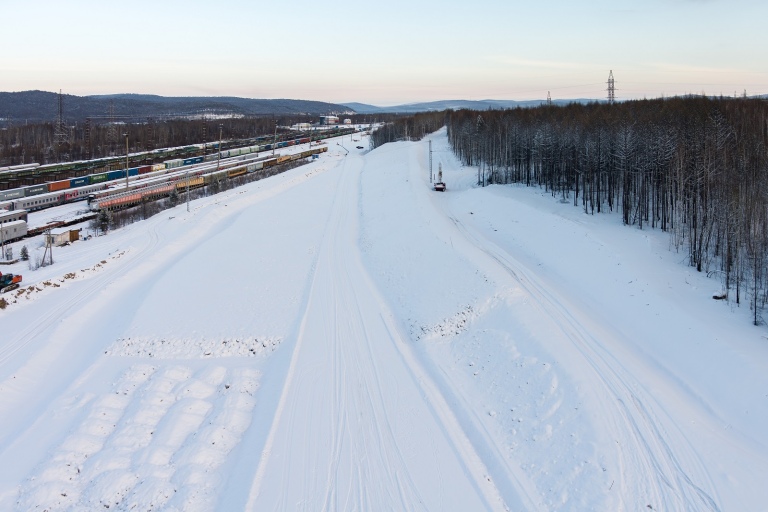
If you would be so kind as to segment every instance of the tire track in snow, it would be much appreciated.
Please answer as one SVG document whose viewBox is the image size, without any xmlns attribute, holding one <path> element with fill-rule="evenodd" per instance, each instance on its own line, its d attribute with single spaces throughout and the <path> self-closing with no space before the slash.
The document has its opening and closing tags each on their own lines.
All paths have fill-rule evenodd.
<svg viewBox="0 0 768 512">
<path fill-rule="evenodd" d="M 385 510 L 500 510 L 505 509 L 493 484 L 486 481 L 484 469 L 468 442 L 456 441 L 463 436 L 456 422 L 445 423 L 446 413 L 438 413 L 430 399 L 437 397 L 425 391 L 425 374 L 414 370 L 413 360 L 403 356 L 404 342 L 382 313 L 388 309 L 368 277 L 357 254 L 357 206 L 361 158 L 350 155 L 341 167 L 332 212 L 318 254 L 318 260 L 286 380 L 254 480 L 247 508 L 251 510 L 348 510 L 374 508 Z"/>
<path fill-rule="evenodd" d="M 608 391 L 611 399 L 604 402 L 605 411 L 613 411 L 612 417 L 602 419 L 609 423 L 618 443 L 628 438 L 633 446 L 620 448 L 623 477 L 629 470 L 633 479 L 625 478 L 622 484 L 625 489 L 632 488 L 629 499 L 641 499 L 655 510 L 683 510 L 717 512 L 721 511 L 712 495 L 697 484 L 680 462 L 679 456 L 683 455 L 687 464 L 694 467 L 698 477 L 712 487 L 708 474 L 695 453 L 682 436 L 677 436 L 681 441 L 675 454 L 667 439 L 670 434 L 662 430 L 660 419 L 647 404 L 654 401 L 621 364 L 606 350 L 589 330 L 560 301 L 557 296 L 536 279 L 534 275 L 513 259 L 509 254 L 466 226 L 453 216 L 449 216 L 459 232 L 473 245 L 498 263 L 536 302 L 562 330 L 582 355 L 603 387 Z M 645 468 L 645 475 L 652 475 L 652 481 L 644 486 L 642 472 L 637 468 Z M 627 502 L 626 496 L 623 503 L 629 510 L 638 507 L 638 502 Z"/>
</svg>

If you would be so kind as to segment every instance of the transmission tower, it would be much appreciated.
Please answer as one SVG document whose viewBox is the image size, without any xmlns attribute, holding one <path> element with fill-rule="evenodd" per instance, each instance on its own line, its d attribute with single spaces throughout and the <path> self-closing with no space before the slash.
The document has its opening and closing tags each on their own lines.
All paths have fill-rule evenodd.
<svg viewBox="0 0 768 512">
<path fill-rule="evenodd" d="M 68 131 L 65 125 L 63 117 L 63 97 L 60 89 L 58 96 L 58 113 L 56 122 L 54 128 L 54 144 L 58 158 L 61 160 L 61 149 L 68 141 Z"/>
<path fill-rule="evenodd" d="M 115 122 L 115 118 L 114 101 L 110 100 L 107 114 L 109 119 L 108 123 L 107 132 L 107 144 L 110 149 L 110 153 L 113 157 L 115 153 L 115 147 L 117 143 L 117 128 Z"/>
<path fill-rule="evenodd" d="M 205 156 L 206 149 L 208 132 L 207 128 L 208 116 L 208 109 L 203 111 L 202 120 L 202 128 L 203 150 L 203 156 Z"/>
<path fill-rule="evenodd" d="M 85 159 L 90 161 L 91 157 L 91 118 L 87 117 L 85 121 L 84 132 L 84 145 Z"/>
<path fill-rule="evenodd" d="M 147 138 L 146 147 L 149 152 L 155 149 L 155 138 L 156 134 L 155 119 L 154 117 L 147 117 Z"/>
<path fill-rule="evenodd" d="M 608 93 L 608 103 L 612 105 L 615 101 L 615 84 L 613 75 L 611 69 L 610 71 L 607 83 L 608 87 L 607 89 Z"/>
</svg>

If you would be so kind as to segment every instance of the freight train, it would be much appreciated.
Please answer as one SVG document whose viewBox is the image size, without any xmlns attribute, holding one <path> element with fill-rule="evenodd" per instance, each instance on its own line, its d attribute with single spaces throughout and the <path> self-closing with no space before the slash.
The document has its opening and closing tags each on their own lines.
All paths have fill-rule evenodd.
<svg viewBox="0 0 768 512">
<path fill-rule="evenodd" d="M 269 157 L 255 161 L 245 161 L 225 168 L 215 169 L 198 168 L 186 173 L 168 174 L 129 184 L 127 188 L 101 191 L 90 195 L 88 199 L 89 208 L 94 211 L 101 210 L 114 210 L 130 207 L 147 201 L 169 196 L 174 189 L 180 192 L 208 185 L 215 181 L 233 178 L 272 167 L 281 163 L 310 157 L 328 151 L 327 146 L 321 146 L 291 155 Z"/>
<path fill-rule="evenodd" d="M 102 172 L 73 178 L 6 190 L 0 190 L 0 210 L 12 210 L 21 209 L 33 211 L 85 199 L 93 193 L 107 189 L 107 183 L 126 178 L 126 169 Z M 311 142 L 309 136 L 280 142 L 236 148 L 201 156 L 173 159 L 157 164 L 128 168 L 128 178 L 163 170 L 169 170 L 206 161 L 212 161 L 273 150 Z M 312 136 L 312 141 L 338 136 L 338 132 L 334 131 Z M 47 166 L 38 166 L 34 170 L 40 170 Z M 56 164 L 61 167 L 75 164 Z"/>
<path fill-rule="evenodd" d="M 9 183 L 23 181 L 29 184 L 39 184 L 50 181 L 50 176 L 58 174 L 68 174 L 72 176 L 81 176 L 99 171 L 111 170 L 124 167 L 126 158 L 122 155 L 89 160 L 42 165 L 35 163 L 31 163 L 4 167 L 0 167 L 0 189 L 6 190 L 10 188 Z M 274 143 L 269 143 L 274 137 L 266 135 L 250 139 L 221 141 L 221 149 L 219 143 L 194 144 L 185 146 L 133 153 L 129 155 L 130 162 L 164 161 L 174 159 L 183 159 L 199 156 L 207 150 L 213 149 L 215 155 L 220 148 L 223 152 L 235 151 L 239 148 L 256 146 L 271 149 Z M 356 130 L 351 127 L 337 127 L 321 132 L 313 133 L 311 137 L 313 141 L 348 134 Z M 280 147 L 295 144 L 297 140 L 288 138 L 276 143 Z"/>
</svg>

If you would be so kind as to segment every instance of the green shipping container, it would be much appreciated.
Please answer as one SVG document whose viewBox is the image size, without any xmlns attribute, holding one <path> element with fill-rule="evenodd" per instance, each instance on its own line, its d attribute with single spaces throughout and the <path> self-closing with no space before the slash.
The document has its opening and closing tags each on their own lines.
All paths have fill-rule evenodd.
<svg viewBox="0 0 768 512">
<path fill-rule="evenodd" d="M 94 184 L 99 183 L 106 181 L 107 181 L 107 173 L 103 173 L 101 174 L 95 174 L 90 176 L 90 184 Z"/>
</svg>

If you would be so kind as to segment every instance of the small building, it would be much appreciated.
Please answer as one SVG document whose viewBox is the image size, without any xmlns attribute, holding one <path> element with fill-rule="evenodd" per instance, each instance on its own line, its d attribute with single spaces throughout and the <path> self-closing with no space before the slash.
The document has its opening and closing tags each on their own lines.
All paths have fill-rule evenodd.
<svg viewBox="0 0 768 512">
<path fill-rule="evenodd" d="M 321 116 L 320 120 L 320 124 L 323 125 L 332 125 L 339 124 L 339 120 L 338 116 L 329 115 L 327 116 Z"/>
<path fill-rule="evenodd" d="M 350 125 L 352 124 L 352 120 L 348 118 L 345 118 L 343 122 L 344 125 Z"/>
<path fill-rule="evenodd" d="M 81 228 L 76 230 L 66 230 L 58 232 L 51 232 L 50 237 L 50 244 L 54 246 L 60 246 L 76 241 L 80 239 L 80 234 Z"/>
<path fill-rule="evenodd" d="M 294 125 L 291 128 L 298 131 L 307 131 L 311 129 L 311 124 L 309 123 L 298 123 Z"/>
</svg>

